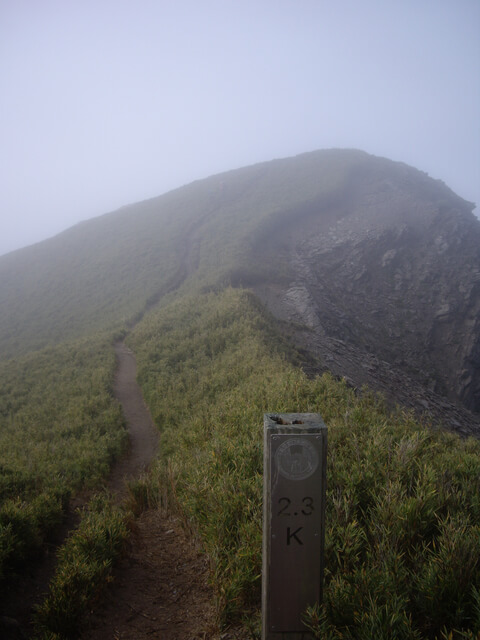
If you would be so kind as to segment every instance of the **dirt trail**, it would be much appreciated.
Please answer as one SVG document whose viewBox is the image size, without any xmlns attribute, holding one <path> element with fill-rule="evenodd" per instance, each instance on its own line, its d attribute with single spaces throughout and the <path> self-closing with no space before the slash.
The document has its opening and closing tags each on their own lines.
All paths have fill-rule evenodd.
<svg viewBox="0 0 480 640">
<path fill-rule="evenodd" d="M 114 572 L 114 580 L 101 602 L 92 607 L 89 619 L 80 640 L 201 640 L 218 638 L 213 592 L 208 582 L 209 572 L 206 558 L 186 535 L 178 519 L 152 510 L 143 513 L 137 521 L 130 540 L 129 550 Z M 223 638 L 230 638 L 230 634 L 224 634 Z"/>
<path fill-rule="evenodd" d="M 146 639 L 185 640 L 245 638 L 241 633 L 218 633 L 213 589 L 209 583 L 209 568 L 205 557 L 174 516 L 152 510 L 144 513 L 135 521 L 127 552 L 116 567 L 111 585 L 100 601 L 92 606 L 81 640 L 141 640 Z M 127 481 L 136 477 L 146 470 L 158 451 L 159 437 L 136 380 L 136 362 L 134 353 L 121 341 L 115 344 L 117 367 L 114 384 L 114 393 L 122 406 L 129 434 L 129 447 L 124 456 L 114 464 L 105 485 L 120 504 L 128 495 Z M 41 561 L 32 565 L 27 575 L 11 589 L 4 600 L 2 609 L 9 614 L 7 619 L 0 610 L 0 637 L 29 639 L 33 606 L 45 597 L 56 567 L 56 551 L 79 521 L 77 508 L 85 505 L 90 497 L 87 493 L 73 498 L 63 524 L 55 533 Z M 169 282 L 156 296 L 152 296 L 142 314 L 155 305 L 162 296 L 178 288 L 195 265 L 192 255 L 192 237 L 201 220 L 192 224 L 185 237 L 183 254 L 177 271 Z"/>
<path fill-rule="evenodd" d="M 145 639 L 184 640 L 215 638 L 217 629 L 213 592 L 208 582 L 209 572 L 206 558 L 185 533 L 178 518 L 151 509 L 142 514 L 134 524 L 127 552 L 115 570 L 112 584 L 101 601 L 92 607 L 85 631 L 82 636 L 83 640 L 141 640 Z M 115 465 L 108 482 L 108 488 L 121 498 L 126 496 L 126 480 L 139 475 L 153 459 L 158 447 L 158 432 L 146 407 L 136 379 L 136 363 L 134 355 L 123 343 L 116 343 L 117 366 L 114 391 L 123 408 L 130 438 L 130 446 L 127 455 Z"/>
<path fill-rule="evenodd" d="M 125 456 L 118 461 L 114 466 L 107 482 L 107 486 L 110 491 L 120 498 L 126 497 L 126 483 L 130 479 L 137 477 L 147 468 L 155 456 L 158 448 L 158 431 L 144 402 L 141 391 L 136 381 L 136 361 L 133 353 L 123 342 L 119 342 L 114 345 L 117 359 L 117 368 L 114 385 L 114 395 L 120 403 L 126 420 L 129 436 L 129 449 Z"/>
<path fill-rule="evenodd" d="M 100 602 L 93 605 L 81 640 L 204 640 L 246 638 L 241 632 L 219 633 L 213 589 L 209 582 L 210 573 L 207 559 L 189 535 L 185 533 L 178 518 L 154 509 L 142 514 L 135 522 L 127 552 L 115 570 L 112 584 Z M 127 455 L 115 465 L 107 484 L 109 490 L 122 500 L 127 492 L 125 480 L 138 476 L 152 461 L 158 449 L 158 432 L 146 407 L 136 379 L 136 363 L 134 354 L 123 342 L 115 343 L 117 362 L 114 392 L 122 406 L 130 438 L 130 446 Z M 193 233 L 201 221 L 195 221 L 186 234 L 183 253 L 178 270 L 165 288 L 150 300 L 145 310 L 155 305 L 163 295 L 178 288 L 195 265 L 192 256 Z"/>
<path fill-rule="evenodd" d="M 142 514 L 132 525 L 132 531 L 127 550 L 114 572 L 112 583 L 101 599 L 92 606 L 82 640 L 156 639 L 169 640 L 191 640 L 217 637 L 213 589 L 209 584 L 209 569 L 206 559 L 190 537 L 186 535 L 179 520 L 173 516 L 150 510 Z M 120 504 L 126 497 L 128 480 L 139 476 L 150 464 L 158 451 L 159 436 L 136 380 L 136 362 L 134 354 L 122 343 L 116 343 L 117 368 L 113 391 L 121 404 L 127 424 L 130 442 L 127 453 L 114 465 L 106 485 Z M 0 613 L 0 637 L 13 640 L 30 638 L 31 617 L 34 604 L 41 602 L 47 593 L 49 581 L 53 576 L 56 564 L 56 550 L 79 520 L 76 508 L 84 506 L 88 500 L 89 495 L 80 495 L 73 499 L 62 527 L 57 530 L 41 561 L 30 567 L 29 573 L 5 594 Z"/>
</svg>

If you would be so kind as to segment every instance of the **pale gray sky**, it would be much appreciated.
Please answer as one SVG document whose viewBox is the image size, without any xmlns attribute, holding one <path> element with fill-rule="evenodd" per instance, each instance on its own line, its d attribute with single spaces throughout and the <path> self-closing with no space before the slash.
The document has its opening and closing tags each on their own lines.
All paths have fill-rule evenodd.
<svg viewBox="0 0 480 640">
<path fill-rule="evenodd" d="M 459 195 L 480 205 L 480 0 L 155 0 L 0 0 L 0 254 L 36 242 L 81 221 L 215 173 L 258 162 L 321 148 L 351 147 L 406 162 L 444 181 Z"/>
</svg>

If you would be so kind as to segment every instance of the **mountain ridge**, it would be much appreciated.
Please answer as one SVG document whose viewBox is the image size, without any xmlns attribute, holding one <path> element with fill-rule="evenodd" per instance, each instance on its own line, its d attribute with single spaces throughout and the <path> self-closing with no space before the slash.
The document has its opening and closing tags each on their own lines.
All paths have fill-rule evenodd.
<svg viewBox="0 0 480 640">
<path fill-rule="evenodd" d="M 330 368 L 359 385 L 374 378 L 368 368 L 375 359 L 415 381 L 423 390 L 476 413 L 480 410 L 480 223 L 472 213 L 473 205 L 459 197 L 443 183 L 403 163 L 369 155 L 361 150 L 320 150 L 240 168 L 197 181 L 167 193 L 81 223 L 44 242 L 0 257 L 0 351 L 2 360 L 97 331 L 122 331 L 133 319 L 182 284 L 206 288 L 229 285 L 251 287 L 273 314 L 289 326 L 291 338 L 323 363 L 316 368 Z M 340 371 L 348 359 L 365 362 Z M 342 360 L 342 349 L 351 355 Z"/>
</svg>

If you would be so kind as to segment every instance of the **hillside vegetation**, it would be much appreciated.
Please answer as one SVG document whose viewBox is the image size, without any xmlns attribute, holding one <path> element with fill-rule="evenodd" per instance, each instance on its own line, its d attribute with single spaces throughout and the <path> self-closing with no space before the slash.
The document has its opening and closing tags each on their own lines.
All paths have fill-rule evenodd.
<svg viewBox="0 0 480 640">
<path fill-rule="evenodd" d="M 147 484 L 136 487 L 136 493 L 151 504 L 168 499 L 200 537 L 213 563 L 213 578 L 223 623 L 239 622 L 258 630 L 261 575 L 262 418 L 264 412 L 320 412 L 329 428 L 326 519 L 326 585 L 323 606 L 310 612 L 309 623 L 321 638 L 474 638 L 480 627 L 480 443 L 426 428 L 400 409 L 389 412 L 380 398 L 367 392 L 357 395 L 343 383 L 327 375 L 310 380 L 285 357 L 285 350 L 272 323 L 248 292 L 228 289 L 221 293 L 183 298 L 143 319 L 129 340 L 140 360 L 139 379 L 162 436 L 162 455 Z"/>
<path fill-rule="evenodd" d="M 112 460 L 121 452 L 126 440 L 121 411 L 111 393 L 115 358 L 109 340 L 100 336 L 46 349 L 0 365 L 0 583 L 36 554 L 53 528 L 61 522 L 63 512 L 73 492 L 98 486 L 108 471 Z"/>
<path fill-rule="evenodd" d="M 222 291 L 173 297 L 145 316 L 128 339 L 139 360 L 139 378 L 147 402 L 162 435 L 161 456 L 147 477 L 130 486 L 137 507 L 176 509 L 210 556 L 221 624 L 239 624 L 255 636 L 259 633 L 261 569 L 262 424 L 264 412 L 320 412 L 329 428 L 325 593 L 322 606 L 305 614 L 308 625 L 323 638 L 473 638 L 480 629 L 480 444 L 418 424 L 408 412 L 388 410 L 381 398 L 365 391 L 360 395 L 327 374 L 309 380 L 295 364 L 295 353 L 280 336 L 276 326 L 249 291 L 228 288 Z M 4 416 L 2 451 L 11 451 L 2 461 L 4 578 L 36 549 L 49 528 L 59 521 L 62 500 L 73 490 L 98 482 L 123 440 L 122 422 L 111 396 L 112 352 L 101 338 L 90 346 L 84 341 L 42 352 L 17 361 L 18 374 L 10 393 L 4 383 L 4 407 L 10 407 L 15 418 L 15 437 Z M 89 508 L 78 531 L 67 543 L 49 596 L 36 615 L 39 633 L 51 638 L 75 637 L 85 605 L 107 578 L 126 533 L 124 516 L 99 497 Z M 5 403 L 17 389 L 17 407 Z M 32 394 L 19 395 L 18 390 L 29 388 Z M 49 416 L 58 416 L 48 431 Z M 51 407 L 60 394 L 60 407 Z"/>
<path fill-rule="evenodd" d="M 249 167 L 199 181 L 165 195 L 78 225 L 49 241 L 0 257 L 0 598 L 41 552 L 66 513 L 70 498 L 87 489 L 95 493 L 62 549 L 50 592 L 35 614 L 38 638 L 74 638 L 89 602 L 107 582 L 134 515 L 146 507 L 176 510 L 210 558 L 221 625 L 238 625 L 258 637 L 261 573 L 262 424 L 264 412 L 320 412 L 329 429 L 324 603 L 306 613 L 305 621 L 318 637 L 329 639 L 478 639 L 480 626 L 480 443 L 443 432 L 436 423 L 420 424 L 403 408 L 393 408 L 367 388 L 358 393 L 339 375 L 306 376 L 299 364 L 309 360 L 314 371 L 328 366 L 306 349 L 301 356 L 285 336 L 300 332 L 316 336 L 363 362 L 370 344 L 355 319 L 349 299 L 336 301 L 338 279 L 327 282 L 317 264 L 341 265 L 346 284 L 353 289 L 362 277 L 365 292 L 380 305 L 369 316 L 382 319 L 384 298 L 375 296 L 374 282 L 360 269 L 367 245 L 374 269 L 385 259 L 385 278 L 402 301 L 402 336 L 416 336 L 402 286 L 409 287 L 409 263 L 393 261 L 390 240 L 397 232 L 407 243 L 422 211 L 428 218 L 428 232 L 445 218 L 459 245 L 469 236 L 469 252 L 479 230 L 471 224 L 469 204 L 416 170 L 359 152 L 330 150 Z M 114 396 L 114 342 L 124 336 L 138 359 L 138 380 L 161 435 L 161 454 L 146 477 L 130 484 L 130 504 L 119 509 L 102 489 L 111 465 L 124 450 L 127 440 L 122 412 Z M 473 403 L 477 399 L 478 282 L 476 271 L 462 281 L 467 253 L 455 273 L 459 281 L 430 286 L 435 272 L 422 272 L 435 304 L 453 289 L 456 297 L 439 310 L 429 301 L 436 325 L 422 325 L 432 344 L 443 344 L 450 317 L 457 329 L 449 347 L 463 353 L 462 383 Z M 383 208 L 369 209 L 371 202 L 396 200 L 391 218 L 409 201 L 412 184 L 422 185 L 422 204 L 408 209 L 400 229 L 384 231 Z M 431 238 L 422 258 L 424 268 L 444 262 L 454 249 L 441 236 Z M 331 317 L 332 333 L 310 320 L 311 300 L 304 292 L 311 285 Z M 282 321 L 268 314 L 263 301 L 287 300 Z M 420 366 L 413 349 L 395 355 L 399 365 L 412 358 L 412 368 Z M 360 192 L 355 234 L 346 218 Z M 354 267 L 338 247 L 358 248 Z M 383 191 L 372 194 L 378 175 Z M 366 223 L 360 214 L 363 206 L 370 214 Z M 388 319 L 399 315 L 390 303 Z M 392 332 L 387 346 L 399 344 Z M 403 233 L 409 217 L 414 226 Z M 428 382 L 430 371 L 418 371 Z M 372 335 L 376 326 L 364 324 Z"/>
</svg>

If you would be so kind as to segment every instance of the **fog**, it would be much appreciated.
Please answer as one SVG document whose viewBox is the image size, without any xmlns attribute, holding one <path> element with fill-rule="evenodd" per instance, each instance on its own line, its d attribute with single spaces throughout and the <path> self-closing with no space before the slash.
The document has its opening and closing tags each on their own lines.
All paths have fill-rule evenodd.
<svg viewBox="0 0 480 640">
<path fill-rule="evenodd" d="M 41 240 L 81 221 L 219 172 L 254 163 L 322 148 L 339 147 L 356 148 L 410 164 L 446 182 L 461 197 L 480 204 L 480 2 L 473 0 L 406 0 L 402 2 L 343 0 L 168 0 L 0 0 L 0 254 Z"/>
</svg>

